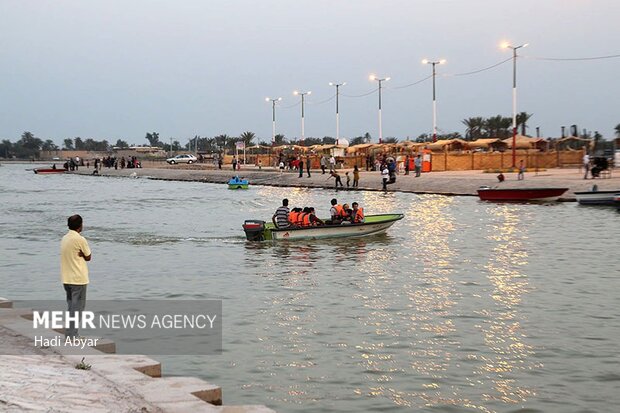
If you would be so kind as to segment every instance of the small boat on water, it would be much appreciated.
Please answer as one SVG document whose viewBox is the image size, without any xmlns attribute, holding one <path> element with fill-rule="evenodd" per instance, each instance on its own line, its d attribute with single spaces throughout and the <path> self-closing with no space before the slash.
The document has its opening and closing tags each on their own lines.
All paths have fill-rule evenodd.
<svg viewBox="0 0 620 413">
<path fill-rule="evenodd" d="M 616 200 L 617 197 L 620 196 L 620 190 L 598 191 L 596 185 L 590 191 L 576 192 L 575 193 L 577 200 L 580 205 L 617 205 Z"/>
<path fill-rule="evenodd" d="M 52 168 L 35 168 L 33 170 L 35 174 L 53 174 L 64 173 L 67 171 L 63 168 L 58 169 Z"/>
<path fill-rule="evenodd" d="M 303 227 L 275 228 L 274 223 L 255 220 L 246 220 L 243 226 L 247 239 L 251 241 L 278 240 L 291 240 L 344 237 L 360 237 L 372 235 L 384 232 L 396 222 L 404 217 L 404 214 L 379 214 L 375 215 L 366 215 L 363 223 L 352 224 L 348 223 L 337 225 L 327 225 Z"/>
<path fill-rule="evenodd" d="M 228 189 L 248 189 L 249 185 L 249 181 L 248 180 L 244 178 L 240 178 L 236 176 L 234 177 L 228 181 Z"/>
<path fill-rule="evenodd" d="M 569 189 L 567 188 L 491 188 L 487 186 L 483 186 L 478 189 L 478 194 L 481 200 L 490 201 L 517 202 L 544 202 L 555 201 Z"/>
</svg>

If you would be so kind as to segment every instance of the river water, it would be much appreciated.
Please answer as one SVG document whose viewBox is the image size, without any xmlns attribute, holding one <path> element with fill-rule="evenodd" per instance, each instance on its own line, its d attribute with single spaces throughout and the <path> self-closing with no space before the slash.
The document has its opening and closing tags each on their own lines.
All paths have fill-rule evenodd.
<svg viewBox="0 0 620 413">
<path fill-rule="evenodd" d="M 222 386 L 225 404 L 264 404 L 281 412 L 425 411 L 432 412 L 613 412 L 620 403 L 620 361 L 617 344 L 620 339 L 620 263 L 617 236 L 620 231 L 620 215 L 613 209 L 581 207 L 574 203 L 543 205 L 482 203 L 477 198 L 370 192 L 335 192 L 330 190 L 258 187 L 245 191 L 228 191 L 225 185 L 69 175 L 39 176 L 25 170 L 29 165 L 0 166 L 0 295 L 13 299 L 63 299 L 58 272 L 59 240 L 66 231 L 66 217 L 77 212 L 85 218 L 85 235 L 93 251 L 89 299 L 223 299 L 224 354 L 210 357 L 162 356 L 164 375 L 193 375 Z M 404 212 L 406 216 L 383 235 L 361 240 L 354 239 L 271 244 L 246 242 L 241 227 L 244 218 L 269 218 L 284 196 L 294 205 L 315 205 L 320 215 L 326 215 L 331 197 L 349 202 L 358 201 L 368 213 Z"/>
</svg>

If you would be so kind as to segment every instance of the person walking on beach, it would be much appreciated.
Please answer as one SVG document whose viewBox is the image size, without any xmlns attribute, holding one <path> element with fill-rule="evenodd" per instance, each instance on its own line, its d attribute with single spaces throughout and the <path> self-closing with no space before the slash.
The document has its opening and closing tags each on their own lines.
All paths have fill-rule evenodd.
<svg viewBox="0 0 620 413">
<path fill-rule="evenodd" d="M 334 156 L 332 155 L 329 160 L 330 172 L 335 171 L 336 161 Z"/>
<path fill-rule="evenodd" d="M 311 160 L 310 156 L 306 156 L 306 163 L 307 177 L 310 178 L 311 176 Z"/>
<path fill-rule="evenodd" d="M 338 189 L 338 186 L 343 187 L 344 187 L 340 176 L 335 170 L 334 170 L 330 172 L 330 177 L 328 177 L 328 179 L 332 177 L 336 178 L 335 179 L 335 189 Z"/>
<path fill-rule="evenodd" d="M 237 168 L 237 161 L 236 156 L 233 156 L 232 163 L 232 167 L 234 172 Z"/>
<path fill-rule="evenodd" d="M 360 174 L 359 171 L 358 166 L 356 165 L 354 166 L 353 177 L 353 187 L 358 187 Z"/>
<path fill-rule="evenodd" d="M 521 160 L 519 166 L 518 173 L 518 177 L 517 175 L 518 180 L 522 180 L 524 179 L 524 175 L 525 169 L 524 162 L 525 161 Z"/>
<path fill-rule="evenodd" d="M 350 186 L 351 179 L 348 170 L 345 174 L 346 178 L 346 185 L 348 189 Z"/>
<path fill-rule="evenodd" d="M 298 166 L 299 172 L 299 176 L 297 177 L 301 178 L 303 177 L 304 169 L 304 162 L 302 157 L 299 158 Z"/>
<path fill-rule="evenodd" d="M 383 187 L 382 188 L 384 192 L 387 192 L 387 186 L 389 178 L 390 175 L 389 170 L 386 164 L 382 164 L 380 168 L 381 170 L 382 183 Z"/>
<path fill-rule="evenodd" d="M 415 173 L 415 177 L 420 177 L 421 173 L 422 165 L 422 159 L 420 154 L 418 154 L 415 159 L 414 161 Z"/>
<path fill-rule="evenodd" d="M 590 158 L 588 154 L 589 153 L 585 153 L 582 160 L 583 166 L 585 170 L 584 178 L 582 179 L 586 179 L 588 178 L 588 174 L 590 170 Z"/>
<path fill-rule="evenodd" d="M 85 309 L 86 299 L 86 292 L 89 281 L 89 274 L 86 262 L 90 261 L 92 256 L 88 243 L 81 233 L 83 229 L 83 221 L 81 215 L 72 215 L 68 220 L 69 232 L 62 238 L 61 245 L 61 279 L 66 295 L 66 299 L 68 308 L 68 312 L 72 315 Z M 65 332 L 66 337 L 78 337 L 78 330 L 76 324 L 71 323 Z"/>
<path fill-rule="evenodd" d="M 405 175 L 409 175 L 410 169 L 410 158 L 408 154 L 405 158 Z"/>
<path fill-rule="evenodd" d="M 320 160 L 320 165 L 322 172 L 322 174 L 325 174 L 326 172 L 327 160 L 325 156 L 323 155 Z"/>
</svg>

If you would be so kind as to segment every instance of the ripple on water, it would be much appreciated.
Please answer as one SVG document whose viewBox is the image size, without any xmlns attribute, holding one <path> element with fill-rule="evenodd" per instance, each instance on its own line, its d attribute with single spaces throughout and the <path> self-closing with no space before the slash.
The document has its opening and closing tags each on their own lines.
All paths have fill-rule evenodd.
<svg viewBox="0 0 620 413">
<path fill-rule="evenodd" d="M 5 207 L 0 218 L 0 281 L 10 298 L 57 298 L 63 291 L 57 286 L 58 241 L 66 231 L 66 216 L 78 212 L 85 218 L 85 234 L 92 248 L 90 297 L 102 299 L 222 299 L 224 311 L 224 347 L 222 357 L 162 356 L 170 374 L 200 376 L 225 388 L 227 404 L 266 404 L 278 411 L 296 412 L 321 411 L 553 412 L 558 411 L 613 411 L 619 403 L 616 344 L 620 338 L 617 293 L 620 281 L 609 269 L 620 267 L 615 255 L 602 260 L 600 251 L 609 251 L 609 240 L 599 234 L 619 233 L 620 221 L 606 211 L 579 208 L 573 204 L 546 206 L 481 204 L 476 199 L 407 194 L 256 187 L 247 192 L 229 191 L 223 185 L 131 179 L 99 179 L 69 175 L 46 180 L 10 166 L 0 168 L 0 200 Z M 402 211 L 407 215 L 385 234 L 363 239 L 260 243 L 246 242 L 240 225 L 245 219 L 269 219 L 284 196 L 297 205 L 314 205 L 322 216 L 327 215 L 330 198 L 360 202 L 367 211 L 387 212 Z"/>
</svg>

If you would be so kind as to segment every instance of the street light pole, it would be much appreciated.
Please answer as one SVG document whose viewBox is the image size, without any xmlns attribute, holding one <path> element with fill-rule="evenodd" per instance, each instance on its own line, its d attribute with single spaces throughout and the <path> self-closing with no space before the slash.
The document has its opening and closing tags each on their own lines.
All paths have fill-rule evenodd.
<svg viewBox="0 0 620 413">
<path fill-rule="evenodd" d="M 336 88 L 336 144 L 340 143 L 339 142 L 339 87 L 342 86 L 346 85 L 346 82 L 340 83 L 340 84 L 332 82 L 329 83 L 330 86 L 335 86 Z"/>
<path fill-rule="evenodd" d="M 436 86 L 435 82 L 436 76 L 436 65 L 443 64 L 447 61 L 444 59 L 437 61 L 430 61 L 426 59 L 422 60 L 422 64 L 432 64 L 432 98 L 433 120 L 433 132 L 432 141 L 435 142 L 437 141 L 437 120 L 436 99 Z"/>
<path fill-rule="evenodd" d="M 301 97 L 301 140 L 300 138 L 301 143 L 303 143 L 305 136 L 305 123 L 304 125 L 305 117 L 304 105 L 305 99 L 305 95 L 309 95 L 313 92 L 309 91 L 305 92 L 295 91 L 294 91 L 294 95 L 300 95 Z"/>
<path fill-rule="evenodd" d="M 275 141 L 276 123 L 276 112 L 275 107 L 276 109 L 276 103 L 282 100 L 282 98 L 281 97 L 275 98 L 270 98 L 268 97 L 264 99 L 268 102 L 272 101 L 272 147 Z"/>
<path fill-rule="evenodd" d="M 374 75 L 370 75 L 369 78 L 372 82 L 372 80 L 376 80 L 378 83 L 378 94 L 379 98 L 378 105 L 378 110 L 379 132 L 379 143 L 382 143 L 382 92 L 382 82 L 387 81 L 388 81 L 392 78 L 388 77 L 384 78 L 380 78 Z"/>
<path fill-rule="evenodd" d="M 513 53 L 513 84 L 512 97 L 513 117 L 512 128 L 513 126 L 512 153 L 512 167 L 515 168 L 516 166 L 516 144 L 517 126 L 516 122 L 517 106 L 517 63 L 517 50 L 524 47 L 528 47 L 528 43 L 523 44 L 518 46 L 513 46 L 507 43 L 503 43 L 503 48 L 508 48 L 512 49 Z"/>
</svg>

